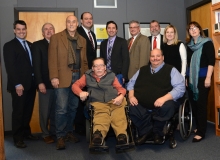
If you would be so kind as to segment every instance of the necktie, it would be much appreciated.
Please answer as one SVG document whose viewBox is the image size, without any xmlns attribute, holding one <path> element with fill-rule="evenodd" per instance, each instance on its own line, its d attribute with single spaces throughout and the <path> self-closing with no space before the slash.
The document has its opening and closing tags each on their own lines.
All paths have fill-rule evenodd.
<svg viewBox="0 0 220 160">
<path fill-rule="evenodd" d="M 134 37 L 132 37 L 130 41 L 128 46 L 128 50 L 130 50 L 131 47 L 134 39 Z"/>
<path fill-rule="evenodd" d="M 29 58 L 31 65 L 32 63 L 31 62 L 31 58 L 28 50 L 26 46 L 26 41 L 23 41 L 24 48 Z"/>
<path fill-rule="evenodd" d="M 111 69 L 111 56 L 112 48 L 112 44 L 113 40 L 109 40 L 107 54 L 107 67 L 110 71 Z"/>
<path fill-rule="evenodd" d="M 93 41 L 91 35 L 90 30 L 88 33 L 89 37 L 93 50 L 95 50 L 94 47 Z"/>
<path fill-rule="evenodd" d="M 157 43 L 156 38 L 158 37 L 154 37 L 153 45 L 153 49 L 155 49 L 157 47 Z"/>
<path fill-rule="evenodd" d="M 154 72 L 156 71 L 152 69 L 152 74 L 156 73 Z"/>
</svg>

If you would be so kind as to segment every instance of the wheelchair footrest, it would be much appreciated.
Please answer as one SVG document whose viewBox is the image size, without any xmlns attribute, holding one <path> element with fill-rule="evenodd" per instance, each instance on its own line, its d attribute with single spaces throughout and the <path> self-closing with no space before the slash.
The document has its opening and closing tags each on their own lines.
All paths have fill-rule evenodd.
<svg viewBox="0 0 220 160">
<path fill-rule="evenodd" d="M 128 143 L 123 145 L 116 145 L 115 149 L 117 153 L 131 150 L 135 149 L 135 143 L 134 142 L 130 142 L 132 143 Z"/>
<path fill-rule="evenodd" d="M 96 145 L 89 145 L 89 151 L 92 153 L 105 153 L 109 152 L 109 147 L 108 146 Z"/>
</svg>

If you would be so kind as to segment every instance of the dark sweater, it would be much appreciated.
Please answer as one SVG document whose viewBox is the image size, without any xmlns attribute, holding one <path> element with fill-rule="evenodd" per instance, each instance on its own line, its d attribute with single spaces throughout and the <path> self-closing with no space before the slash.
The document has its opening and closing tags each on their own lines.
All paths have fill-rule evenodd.
<svg viewBox="0 0 220 160">
<path fill-rule="evenodd" d="M 140 68 L 140 71 L 138 77 L 134 86 L 134 95 L 138 100 L 139 104 L 149 109 L 153 109 L 154 107 L 154 102 L 159 98 L 165 95 L 172 90 L 171 79 L 170 74 L 173 67 L 167 64 L 166 64 L 156 73 L 152 74 L 150 70 L 150 65 L 144 66 Z"/>
</svg>

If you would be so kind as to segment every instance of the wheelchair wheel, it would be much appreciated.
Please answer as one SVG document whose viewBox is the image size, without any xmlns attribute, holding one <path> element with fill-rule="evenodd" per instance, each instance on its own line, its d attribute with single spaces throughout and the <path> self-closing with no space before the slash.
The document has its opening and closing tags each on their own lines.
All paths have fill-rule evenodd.
<svg viewBox="0 0 220 160">
<path fill-rule="evenodd" d="M 179 119 L 180 133 L 183 140 L 185 140 L 190 136 L 192 128 L 192 110 L 191 105 L 188 99 L 185 99 L 184 103 L 180 106 L 179 111 Z"/>
<path fill-rule="evenodd" d="M 86 140 L 88 144 L 90 141 L 90 136 L 91 132 L 90 134 L 91 130 L 90 125 L 90 120 L 86 119 Z"/>
</svg>

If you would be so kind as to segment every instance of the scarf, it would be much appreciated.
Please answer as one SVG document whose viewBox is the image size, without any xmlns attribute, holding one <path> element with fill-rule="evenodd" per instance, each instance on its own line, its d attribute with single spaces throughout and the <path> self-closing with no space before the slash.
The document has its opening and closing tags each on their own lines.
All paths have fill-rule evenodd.
<svg viewBox="0 0 220 160">
<path fill-rule="evenodd" d="M 81 49 L 82 47 L 82 46 L 79 36 L 78 32 L 76 30 L 74 37 L 70 36 L 70 35 L 66 29 L 66 33 L 68 41 L 68 66 L 69 68 L 73 68 L 73 66 L 76 62 L 75 48 L 74 50 L 73 45 L 73 41 L 76 41 L 77 47 L 76 45 L 76 49 Z"/>
<path fill-rule="evenodd" d="M 187 46 L 193 51 L 192 58 L 191 56 L 191 61 L 189 71 L 189 86 L 190 88 L 193 92 L 193 98 L 196 102 L 198 99 L 199 95 L 199 91 L 197 87 L 198 86 L 198 82 L 200 66 L 200 60 L 202 52 L 203 46 L 203 44 L 207 42 L 208 41 L 213 41 L 209 38 L 204 38 L 200 36 L 199 36 L 197 40 L 197 42 L 195 45 L 193 39 L 189 42 Z"/>
</svg>

